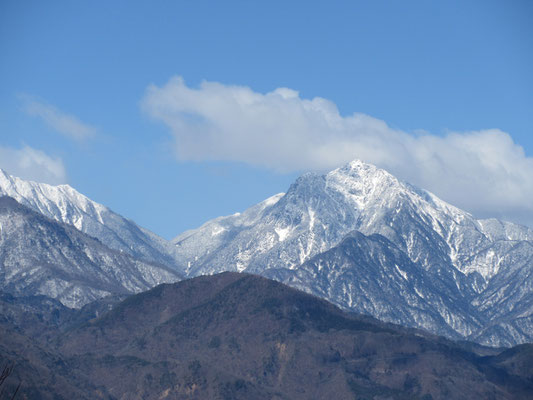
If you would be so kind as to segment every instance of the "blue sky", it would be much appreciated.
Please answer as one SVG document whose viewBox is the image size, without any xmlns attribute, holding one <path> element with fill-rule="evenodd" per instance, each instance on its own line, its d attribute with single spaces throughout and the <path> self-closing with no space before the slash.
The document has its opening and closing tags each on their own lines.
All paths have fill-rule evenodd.
<svg viewBox="0 0 533 400">
<path fill-rule="evenodd" d="M 69 185 L 168 239 L 213 217 L 237 212 L 271 195 L 286 190 L 295 177 L 307 170 L 326 171 L 354 157 L 372 162 L 482 217 L 493 215 L 533 225 L 533 33 L 533 3 L 529 1 L 342 1 L 324 2 L 88 1 L 4 1 L 0 5 L 0 167 L 22 177 Z"/>
</svg>

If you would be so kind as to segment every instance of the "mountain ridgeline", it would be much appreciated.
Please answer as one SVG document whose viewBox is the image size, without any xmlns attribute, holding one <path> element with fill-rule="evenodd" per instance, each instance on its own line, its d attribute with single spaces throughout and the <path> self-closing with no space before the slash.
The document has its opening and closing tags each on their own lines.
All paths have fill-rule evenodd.
<svg viewBox="0 0 533 400">
<path fill-rule="evenodd" d="M 493 219 L 479 220 L 424 190 L 416 188 L 371 165 L 356 161 L 325 174 L 304 174 L 284 193 L 273 196 L 243 212 L 209 221 L 199 228 L 182 233 L 170 243 L 82 195 L 67 185 L 53 186 L 25 181 L 0 171 L 0 194 L 11 196 L 28 209 L 13 206 L 3 219 L 0 246 L 2 290 L 19 295 L 41 294 L 57 299 L 70 307 L 78 308 L 95 299 L 145 290 L 159 283 L 226 271 L 247 272 L 274 279 L 326 299 L 346 310 L 363 313 L 385 321 L 422 329 L 453 339 L 470 340 L 493 346 L 509 346 L 533 341 L 533 231 L 526 227 Z M 28 223 L 30 216 L 40 223 Z M 37 243 L 35 255 L 31 249 Z"/>
<path fill-rule="evenodd" d="M 0 271 L 0 286 L 2 291 L 19 296 L 44 295 L 57 300 L 69 307 L 78 308 L 93 301 L 110 295 L 131 294 L 147 290 L 163 282 L 174 282 L 180 279 L 180 275 L 170 268 L 163 265 L 141 261 L 124 252 L 110 249 L 97 239 L 85 234 L 72 226 L 57 222 L 19 203 L 11 197 L 0 197 L 0 260 L 2 269 Z"/>
<path fill-rule="evenodd" d="M 101 204 L 95 202 L 78 192 L 69 185 L 60 185 L 56 186 L 24 180 L 10 175 L 0 169 L 0 196 L 10 196 L 22 204 L 54 220 L 71 225 L 86 234 L 95 237 L 112 249 L 122 251 L 140 260 L 166 265 L 168 267 L 175 267 L 176 263 L 173 246 L 167 241 L 144 228 L 138 226 L 134 222 L 123 217 Z"/>
</svg>

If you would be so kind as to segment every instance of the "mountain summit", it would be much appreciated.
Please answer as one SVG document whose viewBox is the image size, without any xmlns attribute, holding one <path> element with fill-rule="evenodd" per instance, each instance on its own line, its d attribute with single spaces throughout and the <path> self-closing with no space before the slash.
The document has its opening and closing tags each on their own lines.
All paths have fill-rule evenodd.
<svg viewBox="0 0 533 400">
<path fill-rule="evenodd" d="M 255 273 L 274 278 L 325 298 L 347 309 L 370 314 L 379 319 L 425 329 L 454 338 L 468 338 L 490 345 L 509 345 L 533 340 L 533 278 L 531 272 L 533 260 L 533 231 L 525 227 L 493 219 L 478 220 L 470 214 L 447 203 L 431 193 L 401 181 L 386 171 L 360 161 L 354 161 L 324 175 L 306 174 L 296 180 L 285 194 L 276 195 L 239 214 L 213 219 L 197 229 L 185 232 L 174 239 L 178 255 L 189 276 L 214 273 L 229 270 Z M 374 249 L 372 254 L 361 250 L 369 248 Z"/>
<path fill-rule="evenodd" d="M 85 233 L 98 239 L 113 249 L 125 252 L 144 261 L 160 263 L 173 268 L 177 265 L 173 247 L 169 242 L 144 228 L 138 226 L 134 222 L 123 217 L 101 204 L 95 202 L 78 192 L 69 185 L 60 185 L 56 186 L 24 180 L 10 175 L 0 169 L 0 196 L 10 196 L 22 204 L 50 218 L 73 226 Z"/>
</svg>

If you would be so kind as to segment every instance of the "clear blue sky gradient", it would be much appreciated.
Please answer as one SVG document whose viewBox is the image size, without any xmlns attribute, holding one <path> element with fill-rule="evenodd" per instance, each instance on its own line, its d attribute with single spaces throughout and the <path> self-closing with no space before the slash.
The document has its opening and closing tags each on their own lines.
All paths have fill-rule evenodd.
<svg viewBox="0 0 533 400">
<path fill-rule="evenodd" d="M 296 89 L 303 98 L 323 97 L 336 103 L 343 115 L 360 112 L 386 121 L 391 126 L 410 132 L 420 129 L 444 136 L 448 130 L 461 131 L 498 128 L 510 134 L 530 157 L 533 153 L 533 1 L 429 1 L 275 1 L 263 2 L 241 1 L 15 1 L 5 0 L 0 3 L 0 146 L 20 147 L 27 145 L 63 159 L 71 186 L 168 239 L 215 216 L 235 213 L 273 194 L 286 190 L 297 174 L 281 174 L 237 163 L 219 162 L 179 162 L 175 159 L 168 129 L 152 121 L 140 111 L 139 103 L 149 84 L 164 85 L 173 75 L 183 76 L 189 86 L 195 86 L 203 80 L 248 86 L 261 94 L 282 86 Z M 36 96 L 98 129 L 98 137 L 81 144 L 65 138 L 22 110 L 20 93 Z"/>
</svg>

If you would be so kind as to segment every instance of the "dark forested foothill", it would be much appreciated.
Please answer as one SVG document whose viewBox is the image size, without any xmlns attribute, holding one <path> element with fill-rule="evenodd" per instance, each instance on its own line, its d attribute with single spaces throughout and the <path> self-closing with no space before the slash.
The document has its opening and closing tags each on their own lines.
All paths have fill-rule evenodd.
<svg viewBox="0 0 533 400">
<path fill-rule="evenodd" d="M 322 399 L 527 399 L 533 397 L 533 345 L 524 345 L 509 349 L 492 349 L 466 343 L 457 343 L 423 332 L 383 323 L 369 317 L 347 313 L 324 301 L 271 280 L 255 276 L 235 273 L 223 273 L 160 286 L 149 291 L 120 300 L 115 298 L 75 312 L 51 301 L 41 310 L 28 299 L 2 298 L 0 365 L 17 365 L 9 382 L 10 387 L 22 382 L 17 398 L 72 399 Z"/>
</svg>

